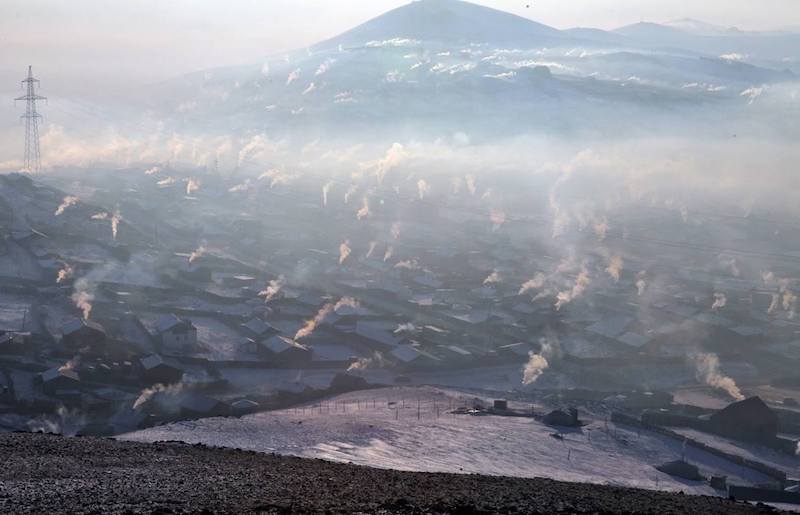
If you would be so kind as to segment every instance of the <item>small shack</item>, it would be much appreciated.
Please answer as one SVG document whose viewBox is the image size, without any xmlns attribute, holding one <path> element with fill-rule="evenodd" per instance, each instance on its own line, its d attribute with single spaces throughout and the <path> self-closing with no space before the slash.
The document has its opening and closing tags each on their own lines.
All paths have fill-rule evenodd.
<svg viewBox="0 0 800 515">
<path fill-rule="evenodd" d="M 703 481 L 705 478 L 700 473 L 698 467 L 683 460 L 677 460 L 675 461 L 669 462 L 656 467 L 656 469 L 671 476 L 693 481 Z"/>
</svg>

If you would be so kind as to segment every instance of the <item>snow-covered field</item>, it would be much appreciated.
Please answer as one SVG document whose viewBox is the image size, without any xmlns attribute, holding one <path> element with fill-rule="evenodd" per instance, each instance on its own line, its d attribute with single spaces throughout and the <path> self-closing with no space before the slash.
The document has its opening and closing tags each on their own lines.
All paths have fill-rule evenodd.
<svg viewBox="0 0 800 515">
<path fill-rule="evenodd" d="M 173 440 L 332 460 L 401 470 L 473 473 L 527 477 L 546 477 L 569 481 L 598 483 L 706 494 L 716 493 L 705 483 L 679 480 L 657 471 L 654 466 L 680 458 L 684 451 L 680 443 L 672 439 L 595 419 L 579 431 L 563 433 L 563 440 L 551 436 L 557 431 L 533 419 L 490 416 L 451 415 L 448 411 L 451 406 L 470 404 L 472 397 L 455 392 L 428 387 L 404 387 L 355 392 L 301 408 L 261 413 L 239 418 L 218 418 L 181 422 L 122 435 L 121 439 L 141 441 Z M 685 450 L 687 460 L 699 466 L 703 474 L 727 474 L 731 483 L 750 484 L 769 481 L 764 476 L 688 446 Z"/>
</svg>

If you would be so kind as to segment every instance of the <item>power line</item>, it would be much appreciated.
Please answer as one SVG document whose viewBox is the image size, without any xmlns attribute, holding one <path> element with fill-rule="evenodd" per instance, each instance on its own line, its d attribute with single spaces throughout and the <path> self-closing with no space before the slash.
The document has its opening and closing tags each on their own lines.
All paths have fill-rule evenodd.
<svg viewBox="0 0 800 515">
<path fill-rule="evenodd" d="M 26 100 L 26 112 L 20 117 L 25 119 L 26 126 L 25 143 L 24 170 L 28 172 L 38 172 L 41 168 L 41 162 L 39 136 L 39 120 L 42 116 L 37 112 L 36 105 L 36 100 L 48 100 L 44 97 L 36 94 L 35 89 L 40 81 L 34 78 L 32 72 L 32 66 L 29 66 L 27 78 L 20 82 L 26 87 L 26 95 L 15 99 L 15 101 Z"/>
</svg>

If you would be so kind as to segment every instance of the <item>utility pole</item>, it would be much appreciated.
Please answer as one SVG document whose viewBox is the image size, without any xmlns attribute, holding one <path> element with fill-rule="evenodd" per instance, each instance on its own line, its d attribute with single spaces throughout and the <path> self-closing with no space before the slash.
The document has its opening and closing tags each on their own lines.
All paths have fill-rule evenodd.
<svg viewBox="0 0 800 515">
<path fill-rule="evenodd" d="M 28 77 L 21 82 L 26 89 L 26 95 L 15 99 L 15 102 L 25 100 L 26 102 L 26 109 L 25 114 L 21 116 L 25 121 L 26 127 L 25 144 L 24 171 L 31 173 L 40 171 L 41 165 L 39 138 L 39 120 L 41 116 L 36 109 L 36 100 L 48 100 L 44 97 L 36 94 L 35 90 L 39 81 L 33 77 L 31 66 L 28 66 Z"/>
</svg>

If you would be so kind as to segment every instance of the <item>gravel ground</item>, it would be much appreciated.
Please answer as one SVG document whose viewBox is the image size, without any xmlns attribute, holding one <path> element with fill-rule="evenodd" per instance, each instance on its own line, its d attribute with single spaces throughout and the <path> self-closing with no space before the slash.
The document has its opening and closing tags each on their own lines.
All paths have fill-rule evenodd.
<svg viewBox="0 0 800 515">
<path fill-rule="evenodd" d="M 147 444 L 92 438 L 68 438 L 43 434 L 0 433 L 0 513 L 269 513 L 549 513 L 590 513 L 715 514 L 776 513 L 772 508 L 732 502 L 725 499 L 558 482 L 552 480 L 390 471 L 321 461 L 205 447 L 174 442 Z"/>
</svg>

